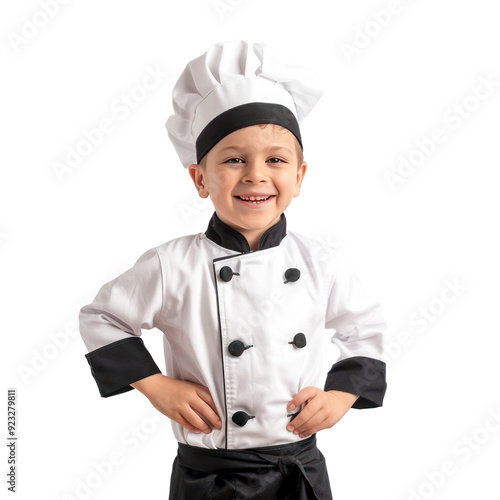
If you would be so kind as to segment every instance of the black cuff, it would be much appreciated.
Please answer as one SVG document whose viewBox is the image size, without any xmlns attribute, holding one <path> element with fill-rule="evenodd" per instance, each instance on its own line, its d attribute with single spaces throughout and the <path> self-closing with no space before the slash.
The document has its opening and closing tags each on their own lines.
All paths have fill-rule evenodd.
<svg viewBox="0 0 500 500">
<path fill-rule="evenodd" d="M 85 355 L 90 366 L 92 374 L 97 383 L 100 394 L 103 398 L 120 394 L 135 389 L 129 384 L 149 376 L 161 372 L 140 337 L 133 336 L 133 337 L 121 339 L 94 350 Z"/>
<path fill-rule="evenodd" d="M 364 409 L 365 408 L 373 408 L 382 406 L 383 399 L 387 388 L 386 379 L 386 363 L 377 359 L 361 356 L 356 356 L 339 361 L 334 364 L 328 373 L 325 385 L 325 391 L 332 390 L 337 390 L 351 393 L 359 396 L 352 408 Z"/>
</svg>

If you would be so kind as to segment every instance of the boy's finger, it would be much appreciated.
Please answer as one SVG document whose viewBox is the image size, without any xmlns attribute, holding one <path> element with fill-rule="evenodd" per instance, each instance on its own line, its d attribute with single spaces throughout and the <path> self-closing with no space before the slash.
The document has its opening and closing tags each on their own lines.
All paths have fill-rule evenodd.
<svg viewBox="0 0 500 500">
<path fill-rule="evenodd" d="M 179 415 L 176 421 L 181 425 L 190 431 L 194 433 L 198 434 L 202 431 L 201 430 L 197 428 L 190 423 L 183 417 L 179 413 Z"/>
<path fill-rule="evenodd" d="M 287 404 L 287 411 L 292 411 L 294 410 L 309 399 L 313 397 L 317 393 L 317 389 L 313 387 L 306 387 L 298 392 L 291 401 Z"/>
<path fill-rule="evenodd" d="M 307 437 L 328 427 L 324 424 L 325 420 L 323 422 L 316 426 L 312 428 L 306 429 L 302 431 L 299 433 L 299 437 Z"/>
<path fill-rule="evenodd" d="M 321 412 L 317 412 L 307 420 L 301 425 L 295 425 L 293 430 L 294 434 L 300 434 L 309 430 L 321 424 L 325 418 L 324 414 Z M 294 421 L 291 425 L 293 426 Z"/>
<path fill-rule="evenodd" d="M 210 433 L 212 429 L 210 427 L 192 408 L 188 408 L 183 414 L 184 417 L 191 425 L 205 433 Z"/>
<path fill-rule="evenodd" d="M 291 431 L 293 432 L 297 428 L 304 424 L 306 422 L 315 414 L 315 410 L 314 405 L 308 404 L 301 410 L 297 417 L 294 418 L 287 426 L 287 430 Z"/>
<path fill-rule="evenodd" d="M 216 427 L 220 429 L 222 424 L 221 420 L 215 411 L 213 411 L 212 407 L 201 398 L 191 404 L 192 408 L 197 411 L 213 424 Z"/>
<path fill-rule="evenodd" d="M 211 395 L 209 389 L 203 386 L 200 386 L 200 388 L 197 392 L 197 393 L 202 400 L 209 405 L 216 415 L 218 416 L 216 406 Z"/>
</svg>

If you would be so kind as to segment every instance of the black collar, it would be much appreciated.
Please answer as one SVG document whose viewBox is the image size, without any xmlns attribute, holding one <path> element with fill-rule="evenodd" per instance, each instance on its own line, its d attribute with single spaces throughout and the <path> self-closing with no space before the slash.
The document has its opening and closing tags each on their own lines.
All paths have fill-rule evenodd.
<svg viewBox="0 0 500 500">
<path fill-rule="evenodd" d="M 219 245 L 229 249 L 248 254 L 251 250 L 247 240 L 241 233 L 220 220 L 215 211 L 209 222 L 208 227 L 205 233 L 206 237 L 210 239 Z M 282 239 L 286 236 L 286 219 L 283 212 L 279 221 L 265 231 L 260 238 L 258 250 L 261 250 L 280 245 Z"/>
</svg>

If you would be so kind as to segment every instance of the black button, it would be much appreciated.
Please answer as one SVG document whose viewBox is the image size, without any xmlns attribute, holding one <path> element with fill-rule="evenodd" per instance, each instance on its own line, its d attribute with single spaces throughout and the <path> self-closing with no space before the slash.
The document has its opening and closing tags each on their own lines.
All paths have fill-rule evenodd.
<svg viewBox="0 0 500 500">
<path fill-rule="evenodd" d="M 239 273 L 237 273 L 233 272 L 231 268 L 229 266 L 225 266 L 220 269 L 219 275 L 222 280 L 226 282 L 229 282 L 232 278 L 233 275 L 238 275 L 239 277 Z"/>
<path fill-rule="evenodd" d="M 300 277 L 300 270 L 299 270 L 295 268 L 290 268 L 285 271 L 285 279 L 286 279 L 285 283 L 292 282 L 296 282 Z"/>
<path fill-rule="evenodd" d="M 306 346 L 306 344 L 307 344 L 305 335 L 302 333 L 297 333 L 294 337 L 293 341 L 289 342 L 289 344 L 293 344 L 298 348 L 302 348 Z"/>
<path fill-rule="evenodd" d="M 228 349 L 230 353 L 234 356 L 241 356 L 245 350 L 251 347 L 253 347 L 253 345 L 251 345 L 245 346 L 243 342 L 239 341 L 234 341 L 229 344 Z"/>
<path fill-rule="evenodd" d="M 247 412 L 241 411 L 237 411 L 239 412 L 234 413 L 232 417 L 233 422 L 237 425 L 241 427 L 245 426 L 249 419 L 251 419 L 255 418 L 255 416 L 251 416 L 246 413 Z"/>
</svg>

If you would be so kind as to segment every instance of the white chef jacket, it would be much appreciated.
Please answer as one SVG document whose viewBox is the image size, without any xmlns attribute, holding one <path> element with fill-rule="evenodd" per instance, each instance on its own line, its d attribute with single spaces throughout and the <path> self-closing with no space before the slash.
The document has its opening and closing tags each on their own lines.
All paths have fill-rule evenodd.
<svg viewBox="0 0 500 500">
<path fill-rule="evenodd" d="M 175 438 L 181 443 L 206 448 L 241 449 L 290 443 L 303 439 L 285 429 L 295 415 L 287 413 L 287 403 L 304 387 L 313 386 L 330 390 L 339 390 L 359 395 L 352 408 L 371 408 L 381 406 L 386 389 L 385 363 L 380 360 L 386 326 L 380 305 L 366 293 L 357 277 L 335 249 L 315 239 L 287 230 L 285 215 L 261 236 L 258 251 L 251 251 L 243 235 L 220 220 L 215 211 L 205 232 L 179 237 L 146 251 L 129 270 L 102 286 L 94 300 L 79 311 L 80 333 L 89 352 L 85 355 L 103 398 L 134 389 L 129 384 L 161 371 L 142 341 L 141 330 L 156 328 L 163 332 L 166 374 L 173 378 L 197 383 L 208 387 L 224 425 L 208 434 L 191 432 L 172 420 Z M 324 380 L 322 366 L 325 329 L 335 329 L 331 341 L 339 347 L 340 355 Z"/>
</svg>

